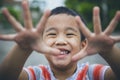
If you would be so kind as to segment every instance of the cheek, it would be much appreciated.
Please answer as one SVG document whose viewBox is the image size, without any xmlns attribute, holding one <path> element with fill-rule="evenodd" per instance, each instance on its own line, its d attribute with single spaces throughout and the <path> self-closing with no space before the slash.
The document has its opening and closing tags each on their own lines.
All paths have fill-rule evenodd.
<svg viewBox="0 0 120 80">
<path fill-rule="evenodd" d="M 72 38 L 74 39 L 69 39 L 69 41 L 73 47 L 73 48 L 77 48 L 75 49 L 79 50 L 81 46 L 80 47 L 81 44 L 80 39 L 76 38 Z"/>
<path fill-rule="evenodd" d="M 48 46 L 52 46 L 52 44 L 53 44 L 55 40 L 53 39 L 46 39 L 44 40 L 45 42 Z"/>
</svg>

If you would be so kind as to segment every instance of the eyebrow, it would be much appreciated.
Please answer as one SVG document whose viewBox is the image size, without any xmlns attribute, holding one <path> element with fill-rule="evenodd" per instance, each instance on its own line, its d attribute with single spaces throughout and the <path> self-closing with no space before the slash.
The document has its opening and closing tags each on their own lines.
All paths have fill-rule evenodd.
<svg viewBox="0 0 120 80">
<path fill-rule="evenodd" d="M 76 32 L 78 31 L 73 28 L 69 27 L 65 30 L 71 30 L 75 32 Z"/>
<path fill-rule="evenodd" d="M 68 26 L 65 30 L 65 31 L 70 30 L 75 31 L 73 32 L 77 32 L 78 31 L 73 28 L 69 27 Z M 49 28 L 44 32 L 48 32 L 52 30 L 56 30 L 56 28 Z"/>
<path fill-rule="evenodd" d="M 48 32 L 52 30 L 57 30 L 54 28 L 49 28 L 44 32 Z"/>
</svg>

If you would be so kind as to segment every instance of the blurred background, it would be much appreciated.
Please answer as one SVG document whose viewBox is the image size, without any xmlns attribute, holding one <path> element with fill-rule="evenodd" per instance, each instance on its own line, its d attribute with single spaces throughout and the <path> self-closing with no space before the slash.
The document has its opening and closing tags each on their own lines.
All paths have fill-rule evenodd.
<svg viewBox="0 0 120 80">
<path fill-rule="evenodd" d="M 43 13 L 46 9 L 52 9 L 59 6 L 65 6 L 74 10 L 80 14 L 84 17 L 88 24 L 88 28 L 92 30 L 90 31 L 93 31 L 92 20 L 92 10 L 94 6 L 99 6 L 101 11 L 100 13 L 103 31 L 109 23 L 110 21 L 114 16 L 117 10 L 120 10 L 120 0 L 73 0 L 75 1 L 69 0 L 29 0 L 30 9 L 32 14 L 31 15 L 33 19 L 33 23 L 35 26 L 40 19 Z M 0 0 L 0 34 L 6 34 L 15 33 L 15 32 L 12 27 L 8 22 L 6 18 L 3 15 L 1 11 L 3 7 L 7 7 L 12 15 L 22 24 L 23 24 L 23 21 L 21 3 L 22 0 Z M 25 65 L 26 66 L 33 65 L 44 64 L 48 64 L 48 63 L 44 56 L 39 53 L 35 52 L 33 52 L 33 53 L 28 59 Z M 11 41 L 0 41 L 0 64 L 4 58 L 10 50 L 15 43 Z M 79 61 L 80 63 L 85 62 L 89 62 L 91 64 L 96 63 L 105 64 L 107 65 L 103 58 L 102 58 L 97 54 L 98 55 L 89 56 Z M 117 27 L 112 35 L 120 35 L 120 21 L 118 25 L 117 26 Z M 116 44 L 119 46 L 120 46 L 120 44 Z"/>
</svg>

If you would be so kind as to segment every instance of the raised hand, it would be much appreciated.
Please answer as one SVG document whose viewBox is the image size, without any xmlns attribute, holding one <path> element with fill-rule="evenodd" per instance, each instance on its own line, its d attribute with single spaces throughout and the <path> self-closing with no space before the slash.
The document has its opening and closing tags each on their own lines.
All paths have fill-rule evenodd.
<svg viewBox="0 0 120 80">
<path fill-rule="evenodd" d="M 15 34 L 8 34 L 6 35 L 0 34 L 0 40 L 15 41 L 21 48 L 26 49 L 30 49 L 43 53 L 48 53 L 55 54 L 59 53 L 59 50 L 52 48 L 51 48 L 46 45 L 45 44 L 42 39 L 42 32 L 44 28 L 46 22 L 50 14 L 50 11 L 46 11 L 42 17 L 40 21 L 36 27 L 35 29 L 33 26 L 31 16 L 28 3 L 26 0 L 24 0 L 22 1 L 22 5 L 24 16 L 23 15 L 24 19 L 24 27 L 17 21 L 16 20 L 9 12 L 6 8 L 3 9 L 3 13 L 11 24 L 17 33 Z"/>
<path fill-rule="evenodd" d="M 100 19 L 99 14 L 99 9 L 98 7 L 94 7 L 93 12 L 93 21 L 94 29 L 94 33 L 91 32 L 84 24 L 78 16 L 76 17 L 76 21 L 77 21 L 80 28 L 80 29 L 85 36 L 87 41 L 87 45 L 77 54 L 74 56 L 73 57 L 73 61 L 76 61 L 89 55 L 92 55 L 97 53 L 104 54 L 109 54 L 110 50 L 112 50 L 112 47 L 113 49 L 115 43 L 120 42 L 120 36 L 114 36 L 110 35 L 113 31 L 115 28 L 117 24 L 120 19 L 120 11 L 118 11 L 110 23 L 106 29 L 102 32 Z"/>
</svg>

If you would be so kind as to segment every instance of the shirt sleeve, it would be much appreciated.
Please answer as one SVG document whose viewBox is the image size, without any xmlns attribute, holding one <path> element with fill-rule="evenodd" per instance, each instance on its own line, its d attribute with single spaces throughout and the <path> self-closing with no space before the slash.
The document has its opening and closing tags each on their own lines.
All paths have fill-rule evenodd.
<svg viewBox="0 0 120 80">
<path fill-rule="evenodd" d="M 39 67 L 35 66 L 33 67 L 29 66 L 29 67 L 23 69 L 27 72 L 28 76 L 28 79 L 31 80 L 40 80 L 38 79 L 42 78 L 41 73 L 41 69 Z"/>
<path fill-rule="evenodd" d="M 90 65 L 88 71 L 88 75 L 90 79 L 91 80 L 104 80 L 105 71 L 109 68 L 109 66 L 105 66 L 100 64 L 93 64 L 95 65 Z"/>
</svg>

